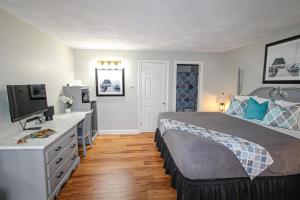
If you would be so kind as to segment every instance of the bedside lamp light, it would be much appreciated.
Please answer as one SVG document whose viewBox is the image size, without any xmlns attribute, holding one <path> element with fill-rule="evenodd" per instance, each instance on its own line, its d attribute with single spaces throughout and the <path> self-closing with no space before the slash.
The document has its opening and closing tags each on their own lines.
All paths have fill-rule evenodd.
<svg viewBox="0 0 300 200">
<path fill-rule="evenodd" d="M 226 97 L 223 91 L 222 93 L 218 95 L 216 101 L 219 105 L 219 110 L 220 112 L 224 112 L 225 110 L 225 105 Z"/>
</svg>

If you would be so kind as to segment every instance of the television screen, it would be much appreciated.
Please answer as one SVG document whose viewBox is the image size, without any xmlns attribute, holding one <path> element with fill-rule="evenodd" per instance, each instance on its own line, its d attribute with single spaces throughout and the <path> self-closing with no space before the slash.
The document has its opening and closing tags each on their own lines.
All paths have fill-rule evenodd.
<svg viewBox="0 0 300 200">
<path fill-rule="evenodd" d="M 48 106 L 47 103 L 46 88 L 44 84 L 39 84 L 41 85 L 7 85 L 7 90 L 9 102 L 11 118 L 11 121 L 14 122 L 36 114 L 41 113 L 47 110 Z"/>
</svg>

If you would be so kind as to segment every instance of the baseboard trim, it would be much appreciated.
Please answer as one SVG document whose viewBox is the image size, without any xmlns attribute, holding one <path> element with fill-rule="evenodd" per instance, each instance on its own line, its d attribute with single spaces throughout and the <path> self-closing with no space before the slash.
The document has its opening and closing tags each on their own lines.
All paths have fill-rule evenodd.
<svg viewBox="0 0 300 200">
<path fill-rule="evenodd" d="M 127 130 L 98 130 L 98 135 L 107 134 L 140 134 L 141 132 L 137 129 L 129 129 Z"/>
</svg>

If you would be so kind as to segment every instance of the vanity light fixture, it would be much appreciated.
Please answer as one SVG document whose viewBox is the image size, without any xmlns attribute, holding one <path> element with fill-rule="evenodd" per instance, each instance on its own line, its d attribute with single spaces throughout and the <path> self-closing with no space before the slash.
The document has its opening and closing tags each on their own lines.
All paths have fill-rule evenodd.
<svg viewBox="0 0 300 200">
<path fill-rule="evenodd" d="M 98 60 L 97 63 L 99 65 L 106 65 L 104 64 L 111 65 L 112 64 L 117 65 L 121 64 L 121 61 L 119 60 Z"/>
</svg>

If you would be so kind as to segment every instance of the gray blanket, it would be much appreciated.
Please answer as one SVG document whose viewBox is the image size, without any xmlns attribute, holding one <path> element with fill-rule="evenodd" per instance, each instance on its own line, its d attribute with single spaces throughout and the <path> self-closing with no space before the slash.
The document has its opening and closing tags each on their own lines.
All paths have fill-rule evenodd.
<svg viewBox="0 0 300 200">
<path fill-rule="evenodd" d="M 159 114 L 158 121 L 163 118 L 176 120 L 228 134 L 248 140 L 263 146 L 272 156 L 274 163 L 259 176 L 282 176 L 287 175 L 300 174 L 300 140 L 284 134 L 261 126 L 244 120 L 235 118 L 221 113 L 208 113 L 202 112 L 200 113 L 163 113 Z M 167 130 L 163 138 L 176 165 L 182 174 L 187 178 L 192 180 L 248 177 L 242 166 L 233 153 L 224 146 L 211 140 L 198 136 L 174 130 Z"/>
</svg>

